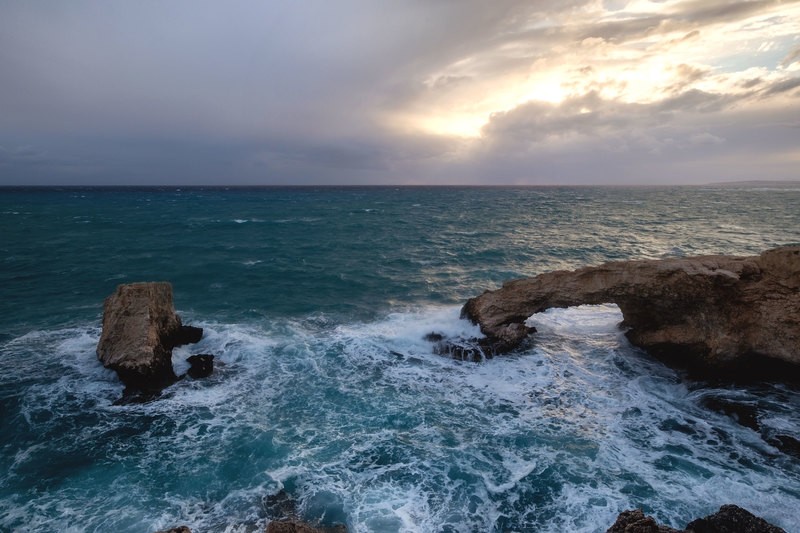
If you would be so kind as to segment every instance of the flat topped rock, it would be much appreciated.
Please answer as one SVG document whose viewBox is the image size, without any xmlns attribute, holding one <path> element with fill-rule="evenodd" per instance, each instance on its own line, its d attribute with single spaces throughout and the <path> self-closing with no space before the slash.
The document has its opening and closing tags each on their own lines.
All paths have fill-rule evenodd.
<svg viewBox="0 0 800 533">
<path fill-rule="evenodd" d="M 129 389 L 148 391 L 157 391 L 177 380 L 171 362 L 172 347 L 188 342 L 196 342 L 202 335 L 202 329 L 183 326 L 174 308 L 172 285 L 166 282 L 147 282 L 121 285 L 105 300 L 102 333 L 96 350 L 98 358 L 106 368 L 113 369 Z"/>
<path fill-rule="evenodd" d="M 501 345 L 510 349 L 519 344 L 527 335 L 522 328 L 512 328 L 534 314 L 550 308 L 591 304 L 614 303 L 620 307 L 630 342 L 656 355 L 693 367 L 716 370 L 748 367 L 747 371 L 774 364 L 787 365 L 797 374 L 800 364 L 800 246 L 771 249 L 753 257 L 713 256 L 613 262 L 571 271 L 557 271 L 508 282 L 501 288 L 468 300 L 461 314 L 476 323 L 489 339 L 503 339 Z"/>
</svg>

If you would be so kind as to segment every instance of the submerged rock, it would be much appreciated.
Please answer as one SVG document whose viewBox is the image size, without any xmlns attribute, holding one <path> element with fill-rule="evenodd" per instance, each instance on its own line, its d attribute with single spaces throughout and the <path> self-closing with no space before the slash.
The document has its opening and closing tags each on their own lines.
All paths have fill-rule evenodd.
<svg viewBox="0 0 800 533">
<path fill-rule="evenodd" d="M 183 326 L 174 308 L 172 286 L 165 282 L 148 282 L 121 285 L 105 300 L 102 333 L 96 350 L 98 358 L 106 368 L 114 370 L 126 387 L 126 396 L 135 396 L 141 391 L 147 396 L 164 388 L 177 380 L 171 361 L 173 347 L 194 339 L 199 340 L 203 329 Z"/>
<path fill-rule="evenodd" d="M 773 249 L 752 257 L 713 256 L 613 262 L 571 271 L 556 271 L 529 278 L 506 282 L 501 289 L 486 292 L 467 301 L 461 314 L 480 326 L 481 330 L 499 350 L 510 351 L 528 336 L 523 322 L 531 315 L 555 307 L 610 303 L 617 304 L 622 312 L 628 337 L 632 343 L 663 359 L 709 375 L 729 373 L 734 377 L 755 378 L 765 376 L 800 380 L 800 246 Z"/>
<path fill-rule="evenodd" d="M 185 526 L 180 526 L 165 530 L 161 530 L 154 533 L 191 533 L 191 531 L 189 527 Z"/>
<path fill-rule="evenodd" d="M 718 512 L 703 518 L 695 520 L 689 523 L 684 530 L 678 530 L 658 524 L 652 517 L 647 516 L 640 510 L 625 511 L 620 514 L 614 524 L 605 533 L 787 533 L 782 529 L 773 525 L 742 508 L 734 505 L 723 505 Z"/>
</svg>

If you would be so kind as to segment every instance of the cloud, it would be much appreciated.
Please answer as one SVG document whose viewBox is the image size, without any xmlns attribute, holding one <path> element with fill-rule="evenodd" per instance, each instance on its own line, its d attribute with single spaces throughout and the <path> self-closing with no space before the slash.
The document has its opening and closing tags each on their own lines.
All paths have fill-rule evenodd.
<svg viewBox="0 0 800 533">
<path fill-rule="evenodd" d="M 788 53 L 781 63 L 781 67 L 787 68 L 800 60 L 800 46 L 798 46 Z"/>
<path fill-rule="evenodd" d="M 775 109 L 782 107 L 784 121 L 798 121 L 796 107 L 800 1 L 648 1 L 412 0 L 382 5 L 368 0 L 265 2 L 256 0 L 113 3 L 45 1 L 7 4 L 0 8 L 0 145 L 0 184 L 23 180 L 105 182 L 122 179 L 130 182 L 365 183 L 524 180 L 526 164 L 537 166 L 536 175 L 585 182 L 578 172 L 586 164 L 595 176 L 618 177 L 625 160 L 634 168 L 645 160 L 672 155 L 672 165 L 750 146 L 770 158 L 790 140 L 798 143 L 797 130 L 777 126 Z M 772 147 L 755 140 L 755 131 L 775 138 Z"/>
<path fill-rule="evenodd" d="M 796 89 L 800 88 L 800 77 L 779 80 L 774 82 L 761 93 L 765 97 L 782 94 L 783 93 L 788 93 Z M 794 96 L 796 97 L 800 96 L 800 91 L 795 91 Z"/>
</svg>

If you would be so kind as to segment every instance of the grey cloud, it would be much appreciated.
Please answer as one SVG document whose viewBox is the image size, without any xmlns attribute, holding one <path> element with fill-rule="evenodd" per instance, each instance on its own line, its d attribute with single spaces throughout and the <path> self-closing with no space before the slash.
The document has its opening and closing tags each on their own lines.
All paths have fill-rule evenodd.
<svg viewBox="0 0 800 533">
<path fill-rule="evenodd" d="M 414 88 L 424 74 L 500 43 L 532 17 L 563 7 L 563 2 L 541 2 L 530 8 L 530 2 L 506 0 L 488 3 L 477 0 L 377 4 L 363 0 L 335 3 L 312 0 L 287 3 L 268 3 L 251 0 L 225 3 L 176 1 L 165 4 L 145 2 L 128 4 L 39 2 L 7 5 L 0 20 L 0 70 L 5 74 L 0 89 L 0 107 L 6 127 L 29 132 L 75 131 L 93 134 L 120 127 L 138 134 L 199 135 L 204 137 L 265 136 L 281 130 L 293 135 L 355 133 L 372 127 L 375 112 L 399 99 L 383 97 L 393 91 L 396 97 Z"/>
<path fill-rule="evenodd" d="M 679 94 L 685 90 L 694 83 L 708 75 L 710 69 L 696 67 L 685 64 L 681 64 L 672 69 L 676 80 L 668 89 L 672 94 Z"/>
<path fill-rule="evenodd" d="M 752 78 L 741 83 L 741 87 L 747 89 L 751 89 L 756 87 L 764 83 L 764 80 L 760 77 L 755 77 L 757 78 Z"/>
<path fill-rule="evenodd" d="M 761 96 L 764 97 L 772 96 L 790 92 L 796 89 L 800 88 L 800 77 L 794 77 L 775 82 L 762 91 Z M 800 96 L 800 92 L 796 92 L 793 96 Z"/>
<path fill-rule="evenodd" d="M 711 94 L 697 90 L 690 90 L 662 101 L 646 104 L 627 103 L 603 99 L 595 92 L 579 97 L 569 99 L 557 105 L 540 102 L 531 102 L 520 106 L 508 112 L 494 114 L 482 131 L 488 142 L 515 146 L 548 140 L 581 137 L 596 137 L 613 132 L 652 128 L 663 124 L 678 115 L 716 113 L 743 97 Z"/>
<path fill-rule="evenodd" d="M 491 176 L 503 183 L 532 184 L 686 184 L 773 177 L 784 179 L 796 176 L 796 148 L 799 136 L 781 123 L 783 110 L 775 110 L 770 117 L 760 116 L 766 123 L 752 124 L 753 116 L 746 113 L 739 115 L 681 115 L 666 123 L 653 124 L 649 127 L 631 127 L 609 128 L 570 138 L 558 143 L 543 142 L 523 147 L 508 145 L 476 152 L 461 167 L 465 179 L 480 181 L 481 177 Z"/>
<path fill-rule="evenodd" d="M 782 1 L 776 0 L 748 0 L 740 1 L 720 0 L 688 0 L 677 5 L 674 10 L 674 15 L 678 18 L 696 23 L 703 24 L 741 19 L 770 7 L 780 5 Z"/>
<path fill-rule="evenodd" d="M 697 37 L 703 23 L 740 18 L 778 4 L 774 2 L 686 2 L 667 14 L 606 23 L 573 22 L 569 14 L 597 4 L 592 0 L 546 1 L 512 0 L 412 0 L 379 4 L 371 0 L 264 2 L 257 0 L 111 3 L 46 1 L 5 3 L 0 11 L 0 148 L 0 182 L 83 183 L 394 183 L 422 175 L 445 181 L 489 181 L 493 175 L 520 180 L 529 164 L 557 175 L 559 160 L 575 181 L 582 165 L 595 168 L 608 164 L 610 177 L 637 153 L 653 157 L 674 150 L 722 149 L 723 145 L 744 146 L 744 138 L 688 121 L 687 117 L 719 117 L 745 98 L 685 90 L 706 74 L 701 68 L 679 67 L 671 99 L 646 105 L 604 101 L 597 95 L 616 81 L 596 82 L 591 94 L 557 105 L 530 103 L 493 117 L 478 142 L 390 132 L 380 119 L 434 93 L 444 99 L 460 86 L 531 68 L 537 58 L 556 58 L 554 50 L 591 36 L 620 41 L 669 29 L 686 29 L 685 40 Z M 763 100 L 790 97 L 798 86 L 788 79 L 766 87 L 752 79 L 752 90 Z M 586 78 L 588 72 L 577 70 L 563 84 Z M 471 66 L 454 74 L 448 69 L 465 61 Z"/>
<path fill-rule="evenodd" d="M 783 60 L 781 64 L 784 68 L 788 67 L 795 62 L 800 61 L 800 46 L 796 46 L 792 51 L 791 50 Z"/>
<path fill-rule="evenodd" d="M 0 145 L 0 166 L 36 165 L 42 164 L 48 162 L 48 157 L 45 153 L 30 146 L 22 146 L 8 147 Z"/>
<path fill-rule="evenodd" d="M 784 2 L 777 0 L 749 0 L 732 2 L 728 0 L 692 0 L 678 4 L 669 12 L 656 15 L 643 15 L 631 19 L 589 24 L 578 30 L 577 39 L 598 38 L 614 42 L 622 42 L 661 33 L 677 31 L 688 31 L 683 40 L 695 38 L 699 35 L 698 27 L 716 23 L 737 21 L 785 3 L 795 3 L 799 0 Z"/>
</svg>

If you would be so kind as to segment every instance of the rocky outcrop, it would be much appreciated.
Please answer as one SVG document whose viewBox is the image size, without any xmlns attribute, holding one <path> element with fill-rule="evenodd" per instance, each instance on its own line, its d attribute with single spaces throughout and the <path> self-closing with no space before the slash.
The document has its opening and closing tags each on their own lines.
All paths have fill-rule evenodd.
<svg viewBox="0 0 800 533">
<path fill-rule="evenodd" d="M 215 356 L 210 354 L 196 354 L 187 358 L 186 361 L 191 365 L 187 372 L 190 377 L 194 379 L 201 379 L 210 376 L 213 371 L 214 361 Z"/>
<path fill-rule="evenodd" d="M 614 524 L 608 529 L 606 533 L 680 533 L 679 531 L 669 527 L 657 524 L 654 518 L 645 515 L 642 511 L 637 509 L 621 512 Z"/>
<path fill-rule="evenodd" d="M 309 523 L 298 516 L 297 501 L 288 494 L 285 490 L 281 489 L 277 493 L 267 496 L 264 500 L 264 507 L 270 520 L 265 533 L 347 533 L 347 527 L 343 524 L 325 525 Z"/>
<path fill-rule="evenodd" d="M 529 316 L 550 308 L 590 304 L 613 303 L 618 305 L 623 315 L 623 325 L 631 342 L 657 356 L 699 370 L 756 372 L 777 367 L 797 375 L 800 364 L 800 247 L 781 247 L 752 257 L 710 256 L 615 262 L 571 271 L 559 271 L 507 282 L 499 289 L 468 300 L 461 314 L 481 326 L 481 331 L 502 351 L 514 348 L 529 334 L 522 325 Z"/>
<path fill-rule="evenodd" d="M 718 512 L 703 518 L 695 520 L 689 523 L 684 530 L 678 530 L 658 524 L 652 517 L 647 516 L 640 510 L 624 511 L 618 517 L 614 525 L 608 529 L 606 533 L 787 533 L 782 529 L 773 525 L 746 510 L 734 505 L 723 505 Z"/>
<path fill-rule="evenodd" d="M 316 527 L 300 520 L 290 519 L 292 520 L 270 522 L 267 527 L 266 533 L 347 533 L 347 528 L 343 525 L 339 525 L 328 527 Z"/>
<path fill-rule="evenodd" d="M 736 505 L 723 505 L 718 512 L 703 518 L 692 521 L 686 527 L 686 532 L 699 533 L 786 533 L 782 528 L 772 525 L 765 520 Z"/>
<path fill-rule="evenodd" d="M 102 333 L 96 350 L 98 358 L 106 368 L 114 370 L 129 391 L 156 392 L 178 380 L 171 363 L 172 350 L 175 346 L 199 340 L 202 335 L 202 329 L 182 325 L 180 317 L 174 311 L 172 286 L 164 281 L 121 285 L 105 300 Z"/>
</svg>

